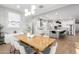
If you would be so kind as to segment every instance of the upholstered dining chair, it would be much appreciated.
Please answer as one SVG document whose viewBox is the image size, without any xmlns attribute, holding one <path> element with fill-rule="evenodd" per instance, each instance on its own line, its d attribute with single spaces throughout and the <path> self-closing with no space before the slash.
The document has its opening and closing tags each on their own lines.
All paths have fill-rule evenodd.
<svg viewBox="0 0 79 59">
<path fill-rule="evenodd" d="M 64 37 L 67 35 L 67 30 L 63 30 L 65 31 L 61 31 L 59 34 L 59 38 Z"/>
</svg>

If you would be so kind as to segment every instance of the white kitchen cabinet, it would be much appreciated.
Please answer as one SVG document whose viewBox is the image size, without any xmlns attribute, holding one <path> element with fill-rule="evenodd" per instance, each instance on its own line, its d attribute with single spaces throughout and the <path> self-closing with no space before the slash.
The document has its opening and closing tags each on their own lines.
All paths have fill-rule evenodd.
<svg viewBox="0 0 79 59">
<path fill-rule="evenodd" d="M 62 21 L 62 26 L 67 28 L 67 30 L 69 33 L 69 35 L 74 35 L 75 37 L 75 20 L 66 20 Z"/>
</svg>

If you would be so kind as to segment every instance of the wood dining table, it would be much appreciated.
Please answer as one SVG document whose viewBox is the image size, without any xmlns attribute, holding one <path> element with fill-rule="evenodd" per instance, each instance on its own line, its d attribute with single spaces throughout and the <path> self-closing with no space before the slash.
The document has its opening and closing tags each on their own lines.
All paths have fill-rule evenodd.
<svg viewBox="0 0 79 59">
<path fill-rule="evenodd" d="M 40 36 L 34 36 L 34 37 L 29 39 L 27 36 L 28 35 L 23 34 L 21 35 L 17 35 L 16 38 L 21 41 L 27 45 L 31 46 L 36 52 L 37 53 L 41 53 L 47 48 L 54 44 L 56 40 L 52 38 Z"/>
</svg>

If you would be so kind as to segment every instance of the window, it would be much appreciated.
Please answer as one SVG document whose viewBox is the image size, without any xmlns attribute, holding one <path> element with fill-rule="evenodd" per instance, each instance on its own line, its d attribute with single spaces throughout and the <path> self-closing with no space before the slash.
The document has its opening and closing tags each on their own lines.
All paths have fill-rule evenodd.
<svg viewBox="0 0 79 59">
<path fill-rule="evenodd" d="M 19 14 L 11 12 L 9 12 L 8 15 L 8 27 L 17 28 L 21 27 L 20 26 L 21 18 Z"/>
</svg>

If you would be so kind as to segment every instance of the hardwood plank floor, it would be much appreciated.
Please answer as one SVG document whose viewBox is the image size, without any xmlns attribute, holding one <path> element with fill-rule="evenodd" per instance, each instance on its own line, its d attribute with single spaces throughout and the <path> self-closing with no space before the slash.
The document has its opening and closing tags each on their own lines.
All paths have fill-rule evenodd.
<svg viewBox="0 0 79 59">
<path fill-rule="evenodd" d="M 77 42 L 78 44 L 79 40 L 79 33 L 77 33 L 76 36 L 67 36 L 61 39 L 57 39 L 58 45 L 56 52 L 56 54 L 76 54 L 77 53 L 76 50 L 75 42 Z"/>
</svg>

